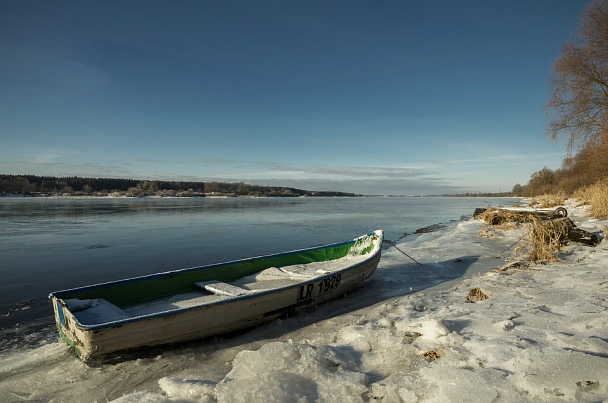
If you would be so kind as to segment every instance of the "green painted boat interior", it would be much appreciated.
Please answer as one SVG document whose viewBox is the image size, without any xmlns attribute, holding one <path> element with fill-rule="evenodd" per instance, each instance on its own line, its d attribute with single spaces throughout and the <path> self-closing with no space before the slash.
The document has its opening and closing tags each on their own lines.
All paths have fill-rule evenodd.
<svg viewBox="0 0 608 403">
<path fill-rule="evenodd" d="M 54 293 L 57 298 L 66 299 L 89 299 L 102 298 L 121 308 L 140 304 L 177 294 L 198 290 L 194 283 L 204 281 L 215 280 L 229 282 L 254 274 L 271 267 L 282 267 L 292 265 L 335 260 L 346 256 L 356 244 L 364 243 L 365 247 L 357 252 L 363 255 L 373 250 L 373 237 L 370 236 L 339 244 L 275 255 L 259 257 L 232 262 L 187 269 L 113 282 Z"/>
</svg>

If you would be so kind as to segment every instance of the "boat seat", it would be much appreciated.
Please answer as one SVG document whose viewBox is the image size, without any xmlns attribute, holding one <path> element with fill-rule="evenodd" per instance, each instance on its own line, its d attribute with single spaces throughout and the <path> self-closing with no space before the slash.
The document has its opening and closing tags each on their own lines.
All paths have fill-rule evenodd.
<svg viewBox="0 0 608 403">
<path fill-rule="evenodd" d="M 64 301 L 66 305 L 80 324 L 87 325 L 92 325 L 117 321 L 127 319 L 131 317 L 129 314 L 117 306 L 102 298 L 98 298 L 96 299 L 67 299 Z"/>
<path fill-rule="evenodd" d="M 194 284 L 199 288 L 220 296 L 227 296 L 232 297 L 244 295 L 252 293 L 252 291 L 230 284 L 214 280 L 209 281 L 197 282 Z"/>
<path fill-rule="evenodd" d="M 321 266 L 311 263 L 309 264 L 293 265 L 281 267 L 273 267 L 263 270 L 254 277 L 258 281 L 281 279 L 290 279 L 300 281 L 311 279 L 318 276 L 330 273 L 330 271 L 320 268 L 327 266 Z"/>
</svg>

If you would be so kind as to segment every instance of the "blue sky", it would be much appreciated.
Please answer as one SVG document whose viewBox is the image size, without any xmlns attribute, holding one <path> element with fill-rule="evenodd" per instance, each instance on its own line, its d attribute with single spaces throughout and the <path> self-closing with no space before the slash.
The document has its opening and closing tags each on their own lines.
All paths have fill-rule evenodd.
<svg viewBox="0 0 608 403">
<path fill-rule="evenodd" d="M 0 173 L 175 180 L 223 181 L 371 194 L 434 194 L 510 190 L 517 183 L 526 184 L 532 173 L 545 167 L 560 168 L 566 145 L 546 139 L 544 107 L 548 94 L 547 78 L 564 42 L 572 36 L 586 1 L 565 0 L 387 1 L 162 1 L 146 0 L 60 1 L 0 0 Z"/>
</svg>

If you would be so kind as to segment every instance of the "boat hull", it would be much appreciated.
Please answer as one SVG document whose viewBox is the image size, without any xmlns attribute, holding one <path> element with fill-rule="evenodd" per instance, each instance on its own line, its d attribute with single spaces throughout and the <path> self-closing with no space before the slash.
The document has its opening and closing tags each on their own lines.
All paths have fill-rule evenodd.
<svg viewBox="0 0 608 403">
<path fill-rule="evenodd" d="M 54 293 L 50 295 L 60 336 L 76 353 L 83 360 L 117 351 L 139 347 L 184 342 L 227 333 L 252 327 L 275 319 L 286 313 L 302 307 L 313 306 L 338 297 L 361 284 L 374 273 L 379 262 L 382 238 L 382 231 L 375 231 L 377 238 L 375 248 L 368 258 L 348 267 L 310 278 L 279 288 L 246 293 L 242 295 L 224 296 L 211 303 L 207 303 L 186 308 L 170 310 L 123 320 L 117 320 L 97 325 L 83 325 L 69 308 L 64 298 L 70 294 Z"/>
</svg>

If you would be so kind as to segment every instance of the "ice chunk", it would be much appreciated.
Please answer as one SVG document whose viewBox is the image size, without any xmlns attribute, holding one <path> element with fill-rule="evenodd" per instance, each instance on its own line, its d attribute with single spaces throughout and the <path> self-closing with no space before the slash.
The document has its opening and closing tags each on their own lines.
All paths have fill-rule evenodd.
<svg viewBox="0 0 608 403">
<path fill-rule="evenodd" d="M 188 380 L 171 377 L 160 378 L 158 382 L 160 387 L 167 396 L 171 398 L 183 398 L 196 399 L 197 402 L 205 403 L 206 402 L 215 402 L 215 383 L 207 380 Z"/>
<path fill-rule="evenodd" d="M 328 346 L 316 347 L 306 344 L 272 342 L 265 345 L 258 351 L 241 351 L 233 362 L 233 368 L 216 387 L 217 401 L 242 402 L 257 401 L 261 395 L 267 401 L 277 402 L 282 401 L 336 401 L 345 402 L 362 401 L 361 397 L 367 390 L 367 376 L 356 370 L 356 359 L 348 352 Z"/>
</svg>

